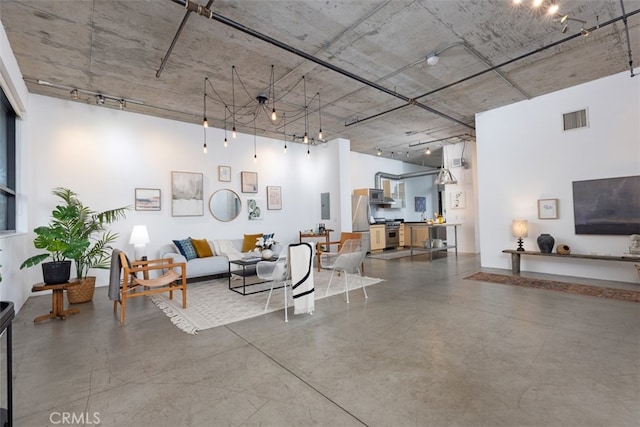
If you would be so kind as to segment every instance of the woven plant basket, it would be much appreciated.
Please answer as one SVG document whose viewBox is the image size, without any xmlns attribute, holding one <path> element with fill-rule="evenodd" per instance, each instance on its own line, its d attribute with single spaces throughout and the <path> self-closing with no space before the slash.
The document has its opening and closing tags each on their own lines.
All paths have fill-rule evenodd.
<svg viewBox="0 0 640 427">
<path fill-rule="evenodd" d="M 95 288 L 96 276 L 89 276 L 83 279 L 76 279 L 82 284 L 75 286 L 71 286 L 67 288 L 67 299 L 70 304 L 75 304 L 88 302 L 92 300 L 94 294 Z"/>
</svg>

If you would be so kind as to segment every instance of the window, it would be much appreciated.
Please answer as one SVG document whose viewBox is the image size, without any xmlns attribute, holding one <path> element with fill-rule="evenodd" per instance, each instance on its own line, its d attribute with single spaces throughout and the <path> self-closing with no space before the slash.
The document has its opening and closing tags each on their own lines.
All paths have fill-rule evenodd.
<svg viewBox="0 0 640 427">
<path fill-rule="evenodd" d="M 1 91 L 0 106 L 0 232 L 4 231 L 15 230 L 16 182 L 16 148 L 15 140 L 16 114 L 9 102 L 3 91 Z"/>
</svg>

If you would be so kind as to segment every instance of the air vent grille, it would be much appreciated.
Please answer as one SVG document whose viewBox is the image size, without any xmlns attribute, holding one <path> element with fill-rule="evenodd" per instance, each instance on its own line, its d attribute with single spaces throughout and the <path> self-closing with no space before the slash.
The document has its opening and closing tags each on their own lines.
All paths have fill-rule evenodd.
<svg viewBox="0 0 640 427">
<path fill-rule="evenodd" d="M 563 121 L 564 131 L 585 127 L 587 127 L 587 113 L 586 109 L 584 109 L 577 111 L 563 114 Z"/>
</svg>

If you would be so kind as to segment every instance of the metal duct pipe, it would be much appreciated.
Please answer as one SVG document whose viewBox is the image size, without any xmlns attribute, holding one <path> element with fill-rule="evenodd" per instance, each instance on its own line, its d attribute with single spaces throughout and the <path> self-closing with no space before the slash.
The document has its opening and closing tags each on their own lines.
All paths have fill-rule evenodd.
<svg viewBox="0 0 640 427">
<path fill-rule="evenodd" d="M 377 172 L 375 175 L 375 189 L 382 189 L 381 180 L 383 178 L 397 180 L 402 180 L 410 178 L 413 178 L 430 175 L 434 175 L 439 173 L 441 169 L 432 169 L 434 170 L 422 171 L 417 171 L 409 173 L 399 175 L 383 172 Z"/>
<path fill-rule="evenodd" d="M 471 125 L 432 108 L 414 99 L 398 93 L 394 90 L 387 88 L 341 68 L 298 49 L 227 18 L 189 0 L 170 0 L 183 6 L 189 11 L 194 12 L 204 17 L 218 21 L 235 29 L 301 57 L 363 84 L 370 87 L 402 100 L 409 105 L 414 105 L 441 117 L 471 129 L 476 129 Z"/>
</svg>

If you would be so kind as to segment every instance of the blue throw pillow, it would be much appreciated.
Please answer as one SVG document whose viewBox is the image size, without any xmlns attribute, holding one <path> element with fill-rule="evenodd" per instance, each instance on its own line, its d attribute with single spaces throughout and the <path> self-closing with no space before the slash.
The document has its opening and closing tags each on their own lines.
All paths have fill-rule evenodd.
<svg viewBox="0 0 640 427">
<path fill-rule="evenodd" d="M 186 259 L 188 261 L 197 258 L 197 254 L 193 245 L 190 237 L 183 240 L 173 240 L 173 242 L 176 246 L 180 252 Z"/>
<path fill-rule="evenodd" d="M 275 233 L 270 233 L 272 234 L 263 234 L 263 238 L 265 241 L 270 238 L 273 239 Z"/>
</svg>

